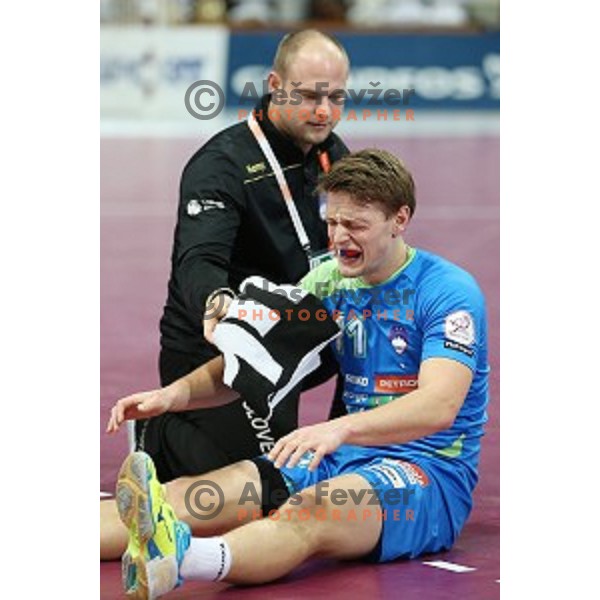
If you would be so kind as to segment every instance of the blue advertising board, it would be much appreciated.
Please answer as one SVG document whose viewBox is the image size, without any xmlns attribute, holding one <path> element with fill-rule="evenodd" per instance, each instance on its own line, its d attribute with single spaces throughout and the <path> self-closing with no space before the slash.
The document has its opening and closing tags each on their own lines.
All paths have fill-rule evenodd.
<svg viewBox="0 0 600 600">
<path fill-rule="evenodd" d="M 417 34 L 341 32 L 335 35 L 346 48 L 351 60 L 351 74 L 348 86 L 347 108 L 412 108 L 437 110 L 460 109 L 499 110 L 500 76 L 500 37 L 499 32 L 443 34 Z M 226 98 L 226 106 L 231 109 L 252 107 L 263 91 L 271 60 L 282 35 L 278 32 L 231 32 L 229 39 Z"/>
</svg>

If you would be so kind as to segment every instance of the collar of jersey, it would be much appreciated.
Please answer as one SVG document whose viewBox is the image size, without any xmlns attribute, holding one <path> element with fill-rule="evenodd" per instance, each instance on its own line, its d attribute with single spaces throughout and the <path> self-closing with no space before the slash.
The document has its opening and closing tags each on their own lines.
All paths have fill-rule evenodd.
<svg viewBox="0 0 600 600">
<path fill-rule="evenodd" d="M 404 263 L 389 277 L 385 281 L 374 284 L 366 283 L 360 276 L 358 279 L 361 285 L 361 287 L 368 288 L 376 287 L 385 285 L 393 280 L 401 274 L 413 261 L 417 253 L 416 249 L 406 245 L 408 256 Z"/>
</svg>

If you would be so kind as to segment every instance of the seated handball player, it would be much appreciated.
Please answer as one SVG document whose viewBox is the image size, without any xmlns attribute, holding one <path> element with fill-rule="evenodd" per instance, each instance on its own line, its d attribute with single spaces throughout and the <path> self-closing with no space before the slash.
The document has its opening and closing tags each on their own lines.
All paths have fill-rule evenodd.
<svg viewBox="0 0 600 600">
<path fill-rule="evenodd" d="M 479 287 L 468 273 L 438 256 L 407 246 L 402 236 L 415 210 L 414 179 L 398 159 L 383 150 L 363 150 L 337 161 L 319 185 L 327 195 L 327 223 L 336 258 L 313 269 L 300 283 L 300 287 L 321 298 L 325 309 L 343 329 L 334 350 L 345 380 L 344 398 L 349 414 L 330 421 L 298 429 L 280 439 L 269 454 L 235 464 L 196 478 L 181 478 L 161 486 L 150 458 L 142 452 L 129 455 L 121 470 L 116 492 L 120 515 L 130 532 L 128 549 L 123 558 L 123 583 L 128 594 L 140 598 L 157 598 L 188 579 L 253 584 L 279 579 L 312 556 L 384 562 L 449 549 L 457 538 L 471 510 L 488 395 L 485 303 Z M 107 430 L 114 431 L 127 419 L 223 404 L 238 394 L 222 383 L 224 360 L 219 356 L 168 387 L 120 399 L 113 408 Z M 215 488 L 223 493 L 212 518 L 198 518 L 185 495 L 202 481 L 211 487 L 199 505 L 212 507 L 217 502 Z"/>
</svg>

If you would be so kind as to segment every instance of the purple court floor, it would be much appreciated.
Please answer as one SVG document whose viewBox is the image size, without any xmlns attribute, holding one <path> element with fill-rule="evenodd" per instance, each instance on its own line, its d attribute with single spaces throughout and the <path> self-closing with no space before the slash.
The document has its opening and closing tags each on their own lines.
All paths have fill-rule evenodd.
<svg viewBox="0 0 600 600">
<path fill-rule="evenodd" d="M 499 421 L 500 409 L 499 358 L 499 139 L 493 135 L 476 137 L 391 139 L 353 138 L 349 143 L 351 150 L 374 146 L 390 150 L 402 158 L 413 172 L 417 183 L 417 210 L 406 239 L 412 245 L 436 252 L 466 268 L 478 279 L 488 301 L 491 377 L 491 397 L 487 435 L 483 438 L 479 485 L 475 493 L 475 508 L 456 546 L 449 552 L 416 560 L 377 565 L 312 560 L 282 581 L 256 588 L 242 588 L 219 584 L 190 583 L 168 595 L 174 599 L 227 597 L 288 599 L 305 597 L 350 598 L 400 598 L 404 600 L 487 599 L 499 598 Z M 103 432 L 110 406 L 123 395 L 157 386 L 158 324 L 165 298 L 180 171 L 187 160 L 204 139 L 130 139 L 102 138 L 101 147 L 101 396 L 100 408 L 101 470 L 100 490 L 113 492 L 118 469 L 127 451 L 125 431 L 109 437 Z M 331 385 L 306 393 L 301 405 L 301 422 L 305 424 L 323 419 L 327 411 Z M 100 564 L 101 598 L 125 598 L 120 586 L 120 566 L 117 562 Z M 433 561 L 451 563 L 434 566 L 423 563 Z M 456 566 L 472 568 L 456 573 Z"/>
</svg>

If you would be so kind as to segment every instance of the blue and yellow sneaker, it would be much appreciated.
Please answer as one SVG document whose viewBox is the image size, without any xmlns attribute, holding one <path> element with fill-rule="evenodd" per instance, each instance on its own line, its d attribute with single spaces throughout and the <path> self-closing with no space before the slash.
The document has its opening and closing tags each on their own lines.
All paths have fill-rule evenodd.
<svg viewBox="0 0 600 600">
<path fill-rule="evenodd" d="M 140 600 L 153 599 L 170 591 L 182 583 L 179 573 L 179 566 L 190 543 L 191 533 L 188 525 L 178 520 L 172 508 L 166 501 L 163 487 L 157 479 L 154 465 L 150 457 L 142 452 L 136 452 L 129 455 L 123 464 L 119 473 L 116 491 L 117 505 L 121 520 L 129 530 L 129 541 L 127 549 L 122 558 L 122 582 L 127 595 Z"/>
</svg>

